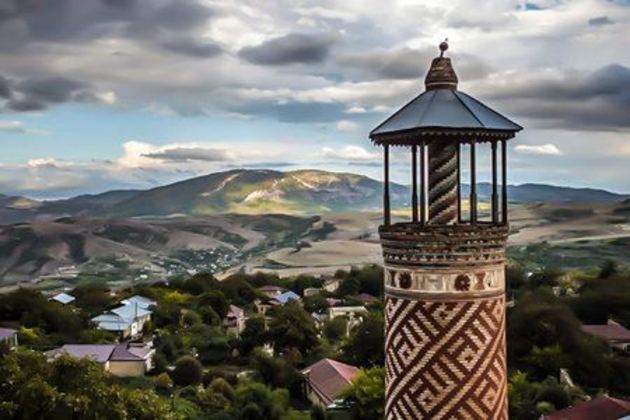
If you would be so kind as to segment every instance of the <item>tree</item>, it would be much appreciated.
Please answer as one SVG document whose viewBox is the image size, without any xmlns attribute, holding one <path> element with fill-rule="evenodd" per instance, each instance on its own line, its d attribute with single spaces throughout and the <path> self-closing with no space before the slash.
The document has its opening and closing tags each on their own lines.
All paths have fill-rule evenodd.
<svg viewBox="0 0 630 420">
<path fill-rule="evenodd" d="M 165 419 L 172 418 L 167 403 L 150 390 L 131 390 L 111 382 L 109 377 L 98 364 L 88 359 L 79 360 L 63 355 L 49 363 L 43 354 L 27 350 L 18 349 L 0 358 L 0 418 L 81 418 L 86 420 L 107 418 L 120 419 L 124 418 L 145 419 Z"/>
<path fill-rule="evenodd" d="M 362 369 L 352 382 L 351 386 L 342 392 L 341 398 L 353 404 L 358 413 L 358 417 L 363 420 L 378 420 L 383 419 L 384 415 L 385 396 L 384 387 L 384 369 L 381 367 L 374 367 L 366 370 Z"/>
<path fill-rule="evenodd" d="M 618 273 L 618 266 L 615 260 L 607 260 L 602 263 L 602 264 L 600 268 L 600 272 L 598 277 L 601 279 L 607 279 L 611 277 L 612 277 Z"/>
<path fill-rule="evenodd" d="M 202 365 L 197 359 L 191 356 L 181 356 L 175 363 L 175 367 L 171 374 L 173 380 L 177 385 L 182 386 L 195 385 L 200 383 L 202 378 Z"/>
<path fill-rule="evenodd" d="M 264 345 L 267 338 L 266 327 L 266 322 L 264 316 L 254 316 L 247 319 L 245 323 L 245 326 L 240 336 L 241 342 L 241 349 L 243 354 L 246 354 L 256 347 Z"/>
<path fill-rule="evenodd" d="M 346 336 L 348 325 L 346 318 L 340 316 L 328 321 L 324 324 L 323 331 L 326 338 L 332 342 L 336 342 L 342 339 Z"/>
<path fill-rule="evenodd" d="M 201 307 L 210 306 L 216 313 L 220 319 L 224 319 L 228 312 L 230 306 L 229 302 L 223 293 L 219 290 L 211 290 L 200 295 L 198 299 L 198 306 Z"/>
<path fill-rule="evenodd" d="M 343 348 L 344 359 L 353 364 L 366 367 L 370 367 L 376 365 L 382 365 L 384 362 L 384 321 L 383 316 L 379 313 L 371 313 L 365 317 L 362 323 L 352 331 L 348 341 Z"/>
<path fill-rule="evenodd" d="M 269 328 L 269 336 L 273 342 L 275 350 L 284 350 L 292 348 L 298 349 L 303 355 L 308 353 L 309 350 L 318 343 L 317 329 L 313 319 L 302 307 L 297 301 L 291 301 L 288 303 L 273 310 Z"/>
</svg>

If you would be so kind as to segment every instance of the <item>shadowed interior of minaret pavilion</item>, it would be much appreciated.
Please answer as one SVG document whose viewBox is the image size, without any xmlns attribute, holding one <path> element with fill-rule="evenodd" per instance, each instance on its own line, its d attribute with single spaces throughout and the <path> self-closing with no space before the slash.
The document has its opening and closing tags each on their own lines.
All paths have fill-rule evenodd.
<svg viewBox="0 0 630 420">
<path fill-rule="evenodd" d="M 370 133 L 371 141 L 384 149 L 384 223 L 379 229 L 385 265 L 386 369 L 386 415 L 388 419 L 452 418 L 507 419 L 505 343 L 504 259 L 508 228 L 507 165 L 507 143 L 522 127 L 458 89 L 458 79 L 449 58 L 443 56 L 449 45 L 444 41 L 440 46 L 440 56 L 433 59 L 425 80 L 425 91 L 401 108 Z M 411 221 L 392 224 L 389 196 L 389 168 L 390 148 L 400 146 L 409 150 L 411 169 Z M 477 152 L 480 147 L 489 147 L 491 154 L 492 189 L 489 220 L 481 220 L 478 213 L 477 184 Z M 468 154 L 470 193 L 462 198 L 462 156 Z M 502 180 L 499 184 L 499 162 Z"/>
</svg>

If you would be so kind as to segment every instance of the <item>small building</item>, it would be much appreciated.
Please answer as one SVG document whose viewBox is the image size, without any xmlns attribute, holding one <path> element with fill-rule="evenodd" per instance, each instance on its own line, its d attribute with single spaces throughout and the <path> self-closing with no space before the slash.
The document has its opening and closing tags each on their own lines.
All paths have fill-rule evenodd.
<svg viewBox="0 0 630 420">
<path fill-rule="evenodd" d="M 145 309 L 134 303 L 130 305 L 124 305 L 111 310 L 96 317 L 92 318 L 98 329 L 109 331 L 119 334 L 122 338 L 134 337 L 142 333 L 144 326 L 151 318 L 152 311 Z"/>
<path fill-rule="evenodd" d="M 327 319 L 331 320 L 341 316 L 345 317 L 347 320 L 346 336 L 348 336 L 351 330 L 358 325 L 363 321 L 363 315 L 365 315 L 369 312 L 365 306 L 339 306 L 337 307 L 332 307 L 328 308 L 327 313 Z"/>
<path fill-rule="evenodd" d="M 283 305 L 287 303 L 292 300 L 299 301 L 301 300 L 299 295 L 298 295 L 292 291 L 287 291 L 285 292 L 280 294 L 275 297 L 271 299 L 271 304 L 279 305 Z"/>
<path fill-rule="evenodd" d="M 618 420 L 630 418 L 630 401 L 618 399 L 604 395 L 599 397 L 583 402 L 577 404 L 571 407 L 541 416 L 539 420 L 590 420 L 594 419 L 601 420 Z"/>
<path fill-rule="evenodd" d="M 135 377 L 144 376 L 147 372 L 153 368 L 153 357 L 156 351 L 146 344 L 138 343 L 123 343 L 119 344 L 68 344 L 56 349 L 46 352 L 49 360 L 53 360 L 63 354 L 79 359 L 86 358 L 90 359 L 102 366 L 104 370 L 115 376 L 122 377 Z"/>
<path fill-rule="evenodd" d="M 149 309 L 149 308 L 157 305 L 157 302 L 143 296 L 137 295 L 132 296 L 121 301 L 121 305 L 132 305 L 137 304 L 139 308 L 145 309 Z"/>
<path fill-rule="evenodd" d="M 259 288 L 258 290 L 270 298 L 273 298 L 283 293 L 284 289 L 282 287 L 273 285 L 267 285 Z"/>
<path fill-rule="evenodd" d="M 329 279 L 325 280 L 322 286 L 322 289 L 326 290 L 327 292 L 334 293 L 337 291 L 341 283 L 341 279 L 334 277 Z"/>
<path fill-rule="evenodd" d="M 71 295 L 64 292 L 62 292 L 50 298 L 49 300 L 57 302 L 63 305 L 66 305 L 71 303 L 75 301 L 76 299 L 75 297 Z"/>
<path fill-rule="evenodd" d="M 607 324 L 599 325 L 582 325 L 581 329 L 587 333 L 598 337 L 607 342 L 612 347 L 618 348 L 622 350 L 629 351 L 630 349 L 630 331 L 621 325 L 611 320 L 609 320 Z"/>
<path fill-rule="evenodd" d="M 8 345 L 9 349 L 15 349 L 18 345 L 18 336 L 17 338 L 18 331 L 13 329 L 5 328 L 0 328 L 0 343 Z"/>
<path fill-rule="evenodd" d="M 341 393 L 345 389 L 350 385 L 359 372 L 357 367 L 345 364 L 331 359 L 325 358 L 310 366 L 302 371 L 305 381 L 306 393 L 307 397 L 313 404 L 327 407 L 333 403 Z"/>
<path fill-rule="evenodd" d="M 304 289 L 303 294 L 304 297 L 314 296 L 320 294 L 322 290 L 321 288 L 317 288 L 312 287 Z"/>
<path fill-rule="evenodd" d="M 245 327 L 246 318 L 245 311 L 241 308 L 231 304 L 224 320 L 223 323 L 227 333 L 229 334 L 238 335 L 242 332 Z"/>
</svg>

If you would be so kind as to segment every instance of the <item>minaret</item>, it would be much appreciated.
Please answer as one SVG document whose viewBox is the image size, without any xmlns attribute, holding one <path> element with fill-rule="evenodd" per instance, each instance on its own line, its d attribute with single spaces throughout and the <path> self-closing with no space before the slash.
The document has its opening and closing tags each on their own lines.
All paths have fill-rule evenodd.
<svg viewBox="0 0 630 420">
<path fill-rule="evenodd" d="M 449 58 L 443 56 L 449 45 L 445 42 L 440 44 L 441 55 L 433 60 L 425 80 L 426 90 L 370 132 L 371 141 L 384 148 L 384 223 L 379 229 L 385 265 L 386 375 L 386 419 L 508 419 L 505 323 L 505 248 L 508 232 L 507 205 L 507 143 L 522 127 L 457 89 L 458 79 Z M 412 197 L 411 221 L 391 224 L 389 197 L 389 146 L 402 146 L 410 149 Z M 488 216 L 481 218 L 477 211 L 476 166 L 477 147 L 490 146 L 492 179 L 491 208 Z M 460 174 L 464 153 L 468 153 L 470 194 L 462 197 Z M 501 156 L 501 185 L 498 179 L 499 149 Z"/>
</svg>

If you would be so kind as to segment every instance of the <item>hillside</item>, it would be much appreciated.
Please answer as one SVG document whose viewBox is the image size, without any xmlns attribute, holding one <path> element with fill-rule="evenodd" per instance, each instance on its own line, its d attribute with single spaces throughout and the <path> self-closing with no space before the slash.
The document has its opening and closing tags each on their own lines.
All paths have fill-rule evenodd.
<svg viewBox="0 0 630 420">
<path fill-rule="evenodd" d="M 132 279 L 142 274 L 146 277 L 164 278 L 193 269 L 212 271 L 230 266 L 251 254 L 270 251 L 280 246 L 293 246 L 306 234 L 318 231 L 317 217 L 301 218 L 283 215 L 250 216 L 246 215 L 232 215 L 199 218 L 137 219 L 66 218 L 49 221 L 37 221 L 30 223 L 21 223 L 0 227 L 0 285 L 24 281 L 34 281 L 43 276 L 64 277 L 63 272 L 75 272 L 76 266 L 82 274 L 94 274 L 106 281 L 116 281 Z M 77 277 L 75 273 L 67 277 Z"/>
<path fill-rule="evenodd" d="M 365 211 L 381 209 L 383 183 L 365 176 L 349 173 L 337 173 L 315 170 L 306 170 L 283 172 L 268 170 L 232 170 L 202 176 L 147 190 L 110 191 L 94 195 L 83 195 L 67 199 L 51 201 L 37 201 L 22 197 L 9 197 L 0 195 L 0 224 L 6 224 L 37 220 L 52 220 L 62 217 L 125 217 L 182 215 L 195 216 L 233 213 L 242 214 L 263 214 L 276 213 L 300 215 L 322 214 L 329 212 Z M 602 190 L 554 186 L 541 184 L 524 184 L 509 187 L 510 201 L 523 203 L 536 202 L 554 202 L 609 203 L 621 201 L 629 197 Z M 393 208 L 405 207 L 409 205 L 410 196 L 409 187 L 393 183 L 390 188 Z M 487 199 L 492 191 L 489 183 L 478 183 L 478 191 L 481 199 Z M 469 186 L 464 184 L 461 189 L 465 198 L 468 194 Z"/>
</svg>

